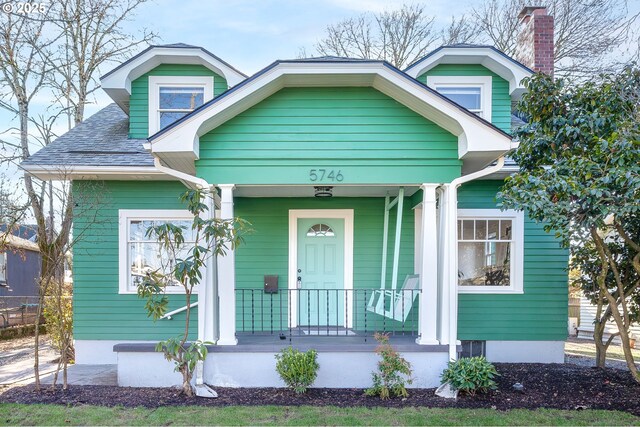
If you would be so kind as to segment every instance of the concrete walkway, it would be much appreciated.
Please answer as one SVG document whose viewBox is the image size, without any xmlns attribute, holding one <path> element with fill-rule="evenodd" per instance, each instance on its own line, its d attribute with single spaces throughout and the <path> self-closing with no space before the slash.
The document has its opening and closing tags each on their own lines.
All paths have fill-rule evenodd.
<svg viewBox="0 0 640 427">
<path fill-rule="evenodd" d="M 96 385 L 117 386 L 117 365 L 70 365 L 68 368 L 68 376 L 67 380 L 69 385 Z M 41 380 L 43 384 L 52 384 L 54 376 L 52 372 L 51 374 L 44 376 Z M 60 372 L 58 377 L 57 384 L 62 384 L 62 372 Z"/>
</svg>

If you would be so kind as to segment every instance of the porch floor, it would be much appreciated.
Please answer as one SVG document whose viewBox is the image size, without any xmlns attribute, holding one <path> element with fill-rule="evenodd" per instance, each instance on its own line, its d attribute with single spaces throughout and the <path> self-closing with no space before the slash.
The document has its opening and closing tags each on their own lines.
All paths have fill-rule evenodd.
<svg viewBox="0 0 640 427">
<path fill-rule="evenodd" d="M 237 333 L 238 344 L 225 346 L 213 345 L 208 346 L 209 352 L 216 353 L 276 353 L 289 346 L 302 351 L 313 349 L 319 352 L 372 352 L 377 347 L 377 343 L 372 336 L 360 336 L 356 335 L 336 336 L 292 335 L 281 339 L 279 335 L 265 335 Z M 413 336 L 391 335 L 390 342 L 397 351 L 404 352 L 449 352 L 449 345 L 418 345 L 415 341 L 417 337 Z M 149 342 L 147 343 L 127 343 L 117 344 L 113 347 L 115 352 L 155 352 L 155 343 Z"/>
</svg>

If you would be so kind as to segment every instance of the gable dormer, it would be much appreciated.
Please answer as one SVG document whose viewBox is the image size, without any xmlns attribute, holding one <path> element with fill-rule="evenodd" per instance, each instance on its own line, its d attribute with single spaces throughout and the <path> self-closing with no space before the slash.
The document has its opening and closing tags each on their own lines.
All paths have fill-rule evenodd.
<svg viewBox="0 0 640 427">
<path fill-rule="evenodd" d="M 246 76 L 213 54 L 200 47 L 180 43 L 167 45 L 152 46 L 127 61 L 105 75 L 101 78 L 102 88 L 129 116 L 129 137 L 143 139 L 153 134 L 244 80 Z"/>
<path fill-rule="evenodd" d="M 506 132 L 511 132 L 511 105 L 519 99 L 525 89 L 522 83 L 523 79 L 534 73 L 530 69 L 491 46 L 460 44 L 441 47 L 410 66 L 405 72 L 416 79 L 441 93 Z"/>
</svg>

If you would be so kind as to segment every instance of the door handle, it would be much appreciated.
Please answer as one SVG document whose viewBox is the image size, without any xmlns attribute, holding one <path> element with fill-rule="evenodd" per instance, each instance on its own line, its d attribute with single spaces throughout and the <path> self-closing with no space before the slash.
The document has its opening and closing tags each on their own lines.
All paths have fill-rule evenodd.
<svg viewBox="0 0 640 427">
<path fill-rule="evenodd" d="M 297 287 L 299 290 L 302 286 L 302 280 L 301 276 L 298 276 L 297 279 Z"/>
</svg>

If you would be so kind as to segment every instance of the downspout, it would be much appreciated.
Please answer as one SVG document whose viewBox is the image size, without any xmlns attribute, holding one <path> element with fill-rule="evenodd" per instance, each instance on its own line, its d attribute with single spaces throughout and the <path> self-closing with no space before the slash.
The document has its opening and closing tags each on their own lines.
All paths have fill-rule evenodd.
<svg viewBox="0 0 640 427">
<path fill-rule="evenodd" d="M 216 337 L 216 325 L 214 325 L 216 317 L 213 312 L 217 306 L 217 290 L 215 266 L 217 261 L 213 255 L 206 260 L 205 282 L 204 286 L 199 287 L 198 298 L 199 307 L 198 312 L 198 339 L 202 341 L 215 341 Z M 186 187 L 210 191 L 212 197 L 207 200 L 207 203 L 209 219 L 215 219 L 215 205 L 220 202 L 216 192 L 211 190 L 216 188 L 204 179 L 164 166 L 159 158 L 151 152 L 154 159 L 154 165 L 157 170 L 170 176 L 177 177 Z M 204 362 L 199 362 L 196 367 L 195 389 L 196 395 L 203 397 L 217 397 L 217 393 L 204 383 Z M 210 283 L 210 287 L 206 286 Z"/>
<path fill-rule="evenodd" d="M 449 306 L 449 356 L 450 360 L 457 360 L 457 341 L 458 281 L 458 256 L 457 233 L 457 190 L 459 186 L 469 182 L 492 174 L 498 172 L 503 168 L 505 162 L 504 155 L 497 160 L 496 165 L 491 166 L 479 171 L 455 179 L 444 186 L 448 188 L 447 209 L 448 213 L 445 218 L 449 221 L 445 238 L 447 246 L 449 246 L 448 255 L 448 278 Z"/>
</svg>

